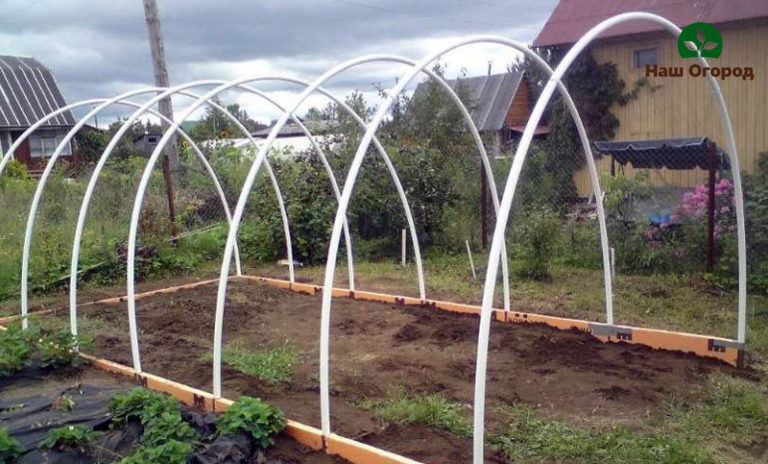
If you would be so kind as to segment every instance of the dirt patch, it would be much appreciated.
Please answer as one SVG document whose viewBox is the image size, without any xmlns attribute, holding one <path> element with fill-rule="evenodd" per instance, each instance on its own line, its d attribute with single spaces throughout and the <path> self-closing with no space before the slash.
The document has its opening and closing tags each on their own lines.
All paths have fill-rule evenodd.
<svg viewBox="0 0 768 464">
<path fill-rule="evenodd" d="M 394 389 L 404 385 L 409 391 L 439 392 L 466 405 L 469 419 L 473 395 L 478 317 L 435 310 L 334 298 L 331 325 L 331 355 L 332 431 L 424 462 L 450 462 L 469 461 L 472 442 L 419 426 L 386 427 L 372 417 L 372 412 L 354 407 L 357 399 L 382 400 Z M 540 406 L 555 418 L 631 424 L 672 396 L 686 397 L 714 370 L 734 371 L 726 365 L 681 353 L 659 351 L 636 345 L 605 344 L 582 333 L 559 331 L 545 326 L 492 323 L 487 386 L 486 427 L 494 432 L 504 425 L 497 407 L 517 401 Z M 224 343 L 271 344 L 289 341 L 301 352 L 291 383 L 270 384 L 225 366 L 222 373 L 224 395 L 232 399 L 244 394 L 259 397 L 281 407 L 289 418 L 319 427 L 319 389 L 318 385 L 320 297 L 293 293 L 250 282 L 231 282 L 226 302 Z M 212 348 L 216 287 L 211 285 L 138 300 L 137 309 L 143 369 L 211 392 L 212 363 L 204 358 Z M 83 313 L 103 319 L 111 330 L 86 332 L 97 340 L 96 354 L 131 365 L 125 304 L 83 307 Z M 500 459 L 487 449 L 488 459 Z"/>
</svg>

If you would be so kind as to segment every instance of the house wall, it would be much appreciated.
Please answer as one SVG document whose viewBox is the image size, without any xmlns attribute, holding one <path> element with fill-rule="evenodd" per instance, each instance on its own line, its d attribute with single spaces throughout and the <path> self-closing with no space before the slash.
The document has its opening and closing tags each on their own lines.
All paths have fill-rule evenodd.
<svg viewBox="0 0 768 464">
<path fill-rule="evenodd" d="M 531 110 L 530 99 L 530 89 L 527 79 L 523 78 L 519 85 L 515 95 L 505 118 L 505 125 L 512 126 L 525 125 L 530 115 Z"/>
<path fill-rule="evenodd" d="M 693 136 L 710 136 L 719 146 L 725 147 L 725 140 L 718 109 L 712 98 L 707 79 L 688 77 L 687 69 L 694 60 L 680 58 L 677 48 L 677 40 L 670 35 L 651 37 L 629 41 L 614 41 L 598 44 L 594 49 L 594 56 L 599 63 L 611 62 L 616 64 L 620 77 L 625 81 L 627 90 L 631 90 L 639 79 L 645 76 L 644 69 L 634 69 L 633 53 L 637 48 L 659 47 L 659 66 L 682 66 L 686 71 L 684 78 L 648 77 L 650 87 L 641 88 L 638 98 L 624 106 L 616 105 L 611 109 L 621 122 L 614 139 L 619 140 L 651 139 Z M 768 23 L 717 28 L 723 37 L 723 51 L 720 59 L 710 59 L 710 66 L 753 67 L 755 78 L 751 81 L 733 77 L 718 81 L 723 92 L 733 124 L 742 171 L 753 172 L 758 153 L 768 150 L 768 55 Z M 688 187 L 706 181 L 706 172 L 699 170 L 684 171 L 650 170 L 650 181 L 656 185 Z M 583 170 L 574 176 L 580 194 L 589 195 L 590 188 L 587 174 Z M 598 162 L 601 172 L 609 172 L 611 162 L 605 159 Z M 628 165 L 625 172 L 629 173 L 633 170 Z"/>
<path fill-rule="evenodd" d="M 26 165 L 29 171 L 33 173 L 41 171 L 45 168 L 47 161 L 52 154 L 53 150 L 58 144 L 58 140 L 45 156 L 33 156 L 30 140 L 33 137 L 42 135 L 55 136 L 62 139 L 70 129 L 62 128 L 57 129 L 40 129 L 31 137 L 28 137 L 17 149 L 14 154 L 14 159 Z M 75 145 L 72 139 L 69 143 L 69 155 L 63 155 L 59 157 L 59 161 L 78 162 L 79 158 L 75 151 Z M 24 133 L 22 129 L 8 132 L 13 142 Z"/>
</svg>

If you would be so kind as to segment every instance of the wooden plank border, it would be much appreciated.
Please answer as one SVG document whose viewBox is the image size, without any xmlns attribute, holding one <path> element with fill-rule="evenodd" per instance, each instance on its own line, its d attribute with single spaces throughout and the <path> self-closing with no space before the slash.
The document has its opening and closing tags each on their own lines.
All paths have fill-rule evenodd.
<svg viewBox="0 0 768 464">
<path fill-rule="evenodd" d="M 319 429 L 288 419 L 285 430 L 286 434 L 298 442 L 314 450 L 322 450 L 331 455 L 338 455 L 355 464 L 419 464 L 417 461 L 347 438 L 332 433 L 325 440 Z M 224 398 L 216 398 L 210 393 L 148 373 L 137 373 L 133 368 L 110 361 L 85 354 L 81 354 L 83 358 L 93 366 L 101 370 L 133 379 L 146 388 L 169 394 L 184 404 L 207 411 L 216 412 L 224 412 L 234 401 Z"/>
<path fill-rule="evenodd" d="M 724 338 L 658 329 L 641 328 L 632 326 L 614 326 L 583 320 L 531 313 L 494 309 L 494 319 L 499 322 L 521 324 L 529 323 L 546 325 L 561 330 L 578 330 L 607 343 L 619 342 L 644 345 L 656 349 L 687 352 L 703 357 L 717 359 L 737 367 L 744 367 L 744 346 L 736 341 Z M 427 299 L 423 300 L 419 298 L 340 288 L 333 288 L 332 293 L 334 297 L 399 305 L 420 307 L 465 314 L 480 315 L 481 306 Z M 290 282 L 286 280 L 260 276 L 245 275 L 231 277 L 232 280 L 247 280 L 261 282 L 269 286 L 310 295 L 322 294 L 322 286 L 305 283 Z M 170 293 L 215 283 L 219 279 L 209 279 L 201 281 L 135 294 L 137 300 L 160 294 Z M 114 304 L 124 302 L 126 297 L 122 296 L 88 302 L 77 307 L 99 304 Z M 0 319 L 0 325 L 19 319 L 18 315 Z M 30 314 L 47 314 L 53 309 L 35 312 Z"/>
</svg>

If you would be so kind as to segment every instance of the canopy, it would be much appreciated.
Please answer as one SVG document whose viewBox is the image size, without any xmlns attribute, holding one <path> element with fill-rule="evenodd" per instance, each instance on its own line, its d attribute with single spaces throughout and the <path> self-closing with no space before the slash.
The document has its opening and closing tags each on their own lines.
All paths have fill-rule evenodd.
<svg viewBox="0 0 768 464">
<path fill-rule="evenodd" d="M 724 170 L 730 169 L 728 156 L 707 137 L 682 138 L 628 141 L 604 141 L 595 143 L 598 157 L 605 155 L 612 156 L 615 161 L 622 165 L 630 164 L 636 168 L 645 168 L 656 169 L 665 168 L 675 170 L 689 170 L 694 168 Z M 709 147 L 713 147 L 716 151 L 715 165 L 711 167 Z"/>
</svg>

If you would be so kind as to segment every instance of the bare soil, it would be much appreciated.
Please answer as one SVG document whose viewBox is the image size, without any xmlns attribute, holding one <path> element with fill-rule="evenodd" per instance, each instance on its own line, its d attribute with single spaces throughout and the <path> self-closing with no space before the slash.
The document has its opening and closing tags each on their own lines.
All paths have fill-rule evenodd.
<svg viewBox="0 0 768 464">
<path fill-rule="evenodd" d="M 334 298 L 332 309 L 331 350 L 332 429 L 337 433 L 425 462 L 468 462 L 471 457 L 471 441 L 418 425 L 385 425 L 373 417 L 373 412 L 355 407 L 357 399 L 384 400 L 395 388 L 404 387 L 410 392 L 439 392 L 466 405 L 466 415 L 470 419 L 473 394 L 478 318 L 428 309 Z M 559 331 L 545 326 L 492 323 L 487 387 L 486 426 L 491 432 L 500 430 L 504 421 L 499 406 L 521 402 L 538 406 L 552 417 L 578 423 L 636 424 L 670 397 L 687 397 L 714 370 L 733 371 L 729 366 L 687 354 L 656 350 L 628 344 L 605 344 L 583 333 Z M 270 384 L 224 365 L 222 372 L 224 396 L 234 399 L 241 395 L 255 396 L 282 407 L 288 418 L 319 427 L 318 351 L 319 347 L 320 297 L 299 294 L 253 282 L 230 282 L 225 315 L 224 342 L 263 348 L 288 341 L 300 350 L 300 359 L 290 383 Z M 208 391 L 212 390 L 211 354 L 214 322 L 216 286 L 208 285 L 136 301 L 143 370 Z M 81 331 L 96 338 L 95 354 L 131 366 L 125 304 L 87 306 L 80 311 L 88 322 Z M 486 453 L 488 462 L 505 462 L 489 448 Z"/>
</svg>

